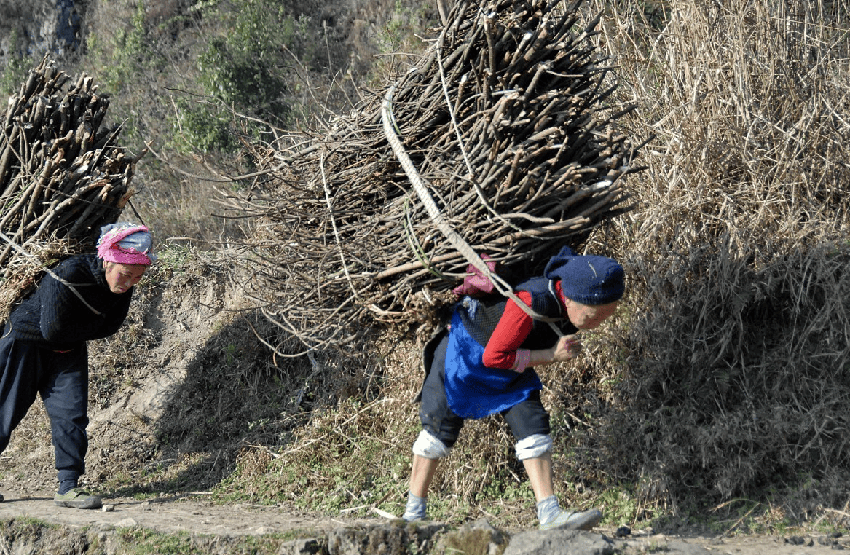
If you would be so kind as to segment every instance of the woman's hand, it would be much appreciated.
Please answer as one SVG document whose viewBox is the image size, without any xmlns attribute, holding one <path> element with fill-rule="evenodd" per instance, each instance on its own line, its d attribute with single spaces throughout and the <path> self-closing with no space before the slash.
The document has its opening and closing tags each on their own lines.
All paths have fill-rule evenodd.
<svg viewBox="0 0 850 555">
<path fill-rule="evenodd" d="M 528 355 L 528 360 L 524 363 L 520 369 L 515 366 L 514 370 L 520 372 L 527 367 L 547 364 L 569 360 L 578 356 L 582 349 L 581 341 L 578 335 L 561 336 L 555 346 L 546 349 L 527 351 Z"/>
<path fill-rule="evenodd" d="M 570 360 L 578 356 L 582 349 L 581 341 L 578 335 L 573 334 L 560 337 L 554 348 L 552 361 L 555 362 Z"/>
</svg>

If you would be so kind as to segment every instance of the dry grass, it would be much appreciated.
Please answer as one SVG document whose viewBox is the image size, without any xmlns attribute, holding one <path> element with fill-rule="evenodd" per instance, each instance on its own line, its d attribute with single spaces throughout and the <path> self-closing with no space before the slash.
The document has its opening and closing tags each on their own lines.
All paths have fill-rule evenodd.
<svg viewBox="0 0 850 555">
<path fill-rule="evenodd" d="M 667 3 L 668 15 L 661 23 L 638 18 L 638 3 L 622 2 L 603 19 L 600 45 L 608 49 L 629 88 L 623 100 L 643 106 L 630 123 L 632 135 L 654 138 L 643 153 L 648 170 L 629 181 L 640 206 L 592 241 L 613 248 L 628 266 L 630 319 L 619 322 L 614 333 L 622 338 L 607 353 L 622 377 L 604 433 L 593 442 L 593 458 L 611 480 L 644 478 L 644 494 L 682 507 L 696 501 L 710 503 L 736 496 L 772 496 L 796 502 L 788 514 L 801 514 L 800 495 L 785 495 L 807 484 L 828 484 L 807 505 L 843 506 L 846 496 L 847 458 L 848 289 L 847 195 L 848 165 L 848 44 L 846 3 L 798 2 L 780 5 L 769 1 L 701 3 L 687 0 Z"/>
<path fill-rule="evenodd" d="M 638 207 L 590 235 L 588 250 L 618 257 L 629 271 L 628 294 L 618 316 L 587 340 L 586 356 L 574 365 L 555 365 L 542 372 L 555 429 L 557 490 L 565 503 L 578 507 L 601 504 L 616 524 L 689 511 L 696 506 L 732 511 L 736 496 L 763 502 L 765 520 L 847 513 L 848 341 L 850 337 L 847 228 L 848 128 L 848 3 L 796 0 L 780 6 L 767 0 L 703 2 L 684 0 L 655 3 L 593 0 L 584 7 L 588 13 L 603 13 L 596 39 L 617 70 L 620 87 L 612 103 L 637 104 L 640 110 L 619 122 L 635 144 L 651 139 L 637 161 L 648 169 L 628 177 L 627 187 Z M 417 407 L 410 402 L 421 383 L 416 327 L 394 327 L 367 353 L 314 353 L 315 364 L 276 360 L 284 370 L 259 386 L 292 394 L 262 415 L 238 459 L 240 470 L 220 489 L 257 500 L 304 499 L 335 515 L 341 509 L 377 507 L 400 515 L 409 471 L 410 446 L 418 430 Z M 507 429 L 495 418 L 470 423 L 435 479 L 431 514 L 453 520 L 495 515 L 494 524 L 533 525 L 533 503 Z M 245 393 L 226 391 L 235 411 L 229 415 L 213 411 L 207 423 L 191 419 L 193 426 L 212 433 L 223 419 L 254 419 L 238 412 Z M 626 512 L 607 495 L 618 488 L 633 495 L 633 506 Z M 218 391 L 205 372 L 191 391 Z M 239 365 L 239 375 L 252 379 L 252 372 Z M 218 354 L 227 359 L 229 343 Z M 224 340 L 240 345 L 235 335 Z"/>
</svg>

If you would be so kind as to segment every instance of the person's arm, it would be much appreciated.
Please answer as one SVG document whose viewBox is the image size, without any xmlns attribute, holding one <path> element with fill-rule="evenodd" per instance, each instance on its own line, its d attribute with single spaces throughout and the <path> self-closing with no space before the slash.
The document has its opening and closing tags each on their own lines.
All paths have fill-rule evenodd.
<svg viewBox="0 0 850 555">
<path fill-rule="evenodd" d="M 124 322 L 128 313 L 132 297 L 133 287 L 127 291 L 119 295 L 115 295 L 117 298 L 115 303 L 104 310 L 103 317 L 98 320 L 92 330 L 90 339 L 102 339 L 110 336 L 114 334 L 120 329 Z"/>
<path fill-rule="evenodd" d="M 555 345 L 549 349 L 533 350 L 529 350 L 529 361 L 526 366 L 533 366 L 555 362 L 565 361 L 574 358 L 581 349 L 581 343 L 578 335 L 566 335 L 560 337 Z"/>
<path fill-rule="evenodd" d="M 126 316 L 129 306 L 131 293 L 127 292 L 109 303 L 97 302 L 101 297 L 114 295 L 97 284 L 83 262 L 76 260 L 70 260 L 54 268 L 53 273 L 58 279 L 49 274 L 41 281 L 38 294 L 41 301 L 40 318 L 41 335 L 49 342 L 63 344 L 76 343 L 106 337 L 116 332 Z M 86 302 L 80 299 L 71 287 L 75 288 L 76 292 L 85 298 Z"/>
<path fill-rule="evenodd" d="M 496 327 L 485 349 L 482 360 L 485 366 L 522 372 L 525 368 L 570 359 L 582 348 L 577 335 L 562 336 L 551 348 L 532 350 L 519 348 L 532 330 L 533 322 L 530 316 L 512 300 L 508 300 L 502 317 Z M 530 293 L 523 291 L 517 294 L 520 300 L 530 306 L 531 300 Z"/>
<path fill-rule="evenodd" d="M 509 299 L 506 303 L 504 311 L 489 340 L 482 357 L 483 364 L 488 367 L 508 370 L 528 367 L 530 351 L 519 349 L 532 329 L 533 321 L 514 301 Z M 520 300 L 528 305 L 532 302 L 530 292 L 521 291 L 517 295 Z M 545 356 L 537 352 L 537 358 Z"/>
</svg>

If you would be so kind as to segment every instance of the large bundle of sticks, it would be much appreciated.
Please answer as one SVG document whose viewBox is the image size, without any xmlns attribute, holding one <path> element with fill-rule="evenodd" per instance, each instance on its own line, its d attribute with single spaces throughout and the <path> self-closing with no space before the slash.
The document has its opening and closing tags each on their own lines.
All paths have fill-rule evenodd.
<svg viewBox="0 0 850 555">
<path fill-rule="evenodd" d="M 101 226 L 115 221 L 132 193 L 129 184 L 136 160 L 114 144 L 120 130 L 116 127 L 101 127 L 109 104 L 108 96 L 98 93 L 91 77 L 82 75 L 74 82 L 46 58 L 30 72 L 18 95 L 9 98 L 8 107 L 0 116 L 0 225 L 0 318 L 5 317 L 11 307 L 31 286 L 44 267 L 67 255 L 92 247 Z"/>
<path fill-rule="evenodd" d="M 249 266 L 254 273 L 246 288 L 274 322 L 309 348 L 348 345 L 375 321 L 407 320 L 429 314 L 429 307 L 451 298 L 450 291 L 465 276 L 470 258 L 457 244 L 459 239 L 475 253 L 490 255 L 503 269 L 520 278 L 537 269 L 565 244 L 577 244 L 595 225 L 628 209 L 622 176 L 637 170 L 632 163 L 637 150 L 617 128 L 617 119 L 624 114 L 607 104 L 615 87 L 592 42 L 596 21 L 580 26 L 579 2 L 569 7 L 559 0 L 497 0 L 491 3 L 463 1 L 456 5 L 438 39 L 417 65 L 381 96 L 366 101 L 352 115 L 333 122 L 323 136 L 286 138 L 257 153 L 275 176 L 274 206 L 264 214 Z"/>
</svg>

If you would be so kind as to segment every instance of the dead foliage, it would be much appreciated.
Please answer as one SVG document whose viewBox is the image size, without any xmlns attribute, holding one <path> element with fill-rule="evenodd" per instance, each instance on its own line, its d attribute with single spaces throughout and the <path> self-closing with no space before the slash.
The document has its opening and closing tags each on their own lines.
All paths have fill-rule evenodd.
<svg viewBox="0 0 850 555">
<path fill-rule="evenodd" d="M 252 273 L 245 290 L 281 330 L 281 336 L 298 338 L 306 350 L 324 348 L 357 348 L 375 323 L 413 323 L 434 317 L 435 309 L 454 300 L 449 290 L 464 277 L 469 260 L 448 235 L 455 234 L 475 252 L 491 255 L 508 275 L 526 276 L 566 243 L 578 243 L 598 224 L 630 208 L 623 177 L 638 170 L 633 164 L 637 150 L 616 125 L 631 107 L 611 111 L 608 101 L 616 88 L 591 41 L 597 21 L 581 21 L 578 3 L 502 0 L 491 4 L 458 2 L 444 27 L 424 56 L 386 91 L 368 96 L 350 115 L 333 120 L 310 135 L 280 134 L 275 142 L 254 147 L 261 167 L 272 173 L 271 182 L 239 206 L 244 212 L 261 215 L 252 247 L 240 260 Z"/>
<path fill-rule="evenodd" d="M 578 507 L 600 505 L 617 524 L 700 510 L 700 516 L 729 517 L 729 533 L 743 525 L 734 500 L 742 498 L 766 509 L 747 513 L 769 525 L 776 521 L 847 512 L 848 344 L 848 262 L 848 145 L 847 4 L 839 2 L 694 2 L 601 2 L 589 7 L 603 13 L 592 41 L 609 55 L 623 85 L 609 97 L 611 105 L 639 105 L 617 122 L 636 143 L 648 141 L 641 151 L 646 170 L 628 178 L 635 208 L 590 231 L 587 250 L 611 254 L 623 262 L 628 272 L 627 297 L 615 318 L 587 339 L 583 360 L 542 370 L 556 440 L 556 490 L 564 503 Z M 422 380 L 415 360 L 399 361 L 387 356 L 381 371 L 381 397 L 369 399 L 360 414 L 346 401 L 339 410 L 312 414 L 310 425 L 293 432 L 304 444 L 279 452 L 283 466 L 344 460 L 361 436 L 387 442 L 378 456 L 360 452 L 358 457 L 390 473 L 399 459 L 406 460 L 417 428 L 416 409 L 406 402 Z M 525 480 L 512 452 L 513 440 L 496 418 L 471 423 L 435 479 L 430 502 L 449 504 L 452 516 L 463 518 L 501 509 L 500 516 L 528 525 L 532 519 L 530 498 L 509 500 L 506 489 Z M 301 241 L 299 225 L 325 225 L 322 240 L 311 244 L 324 258 L 303 255 L 304 264 L 335 264 L 340 282 L 349 283 L 331 222 L 319 211 L 291 214 L 292 231 L 279 236 L 269 224 L 268 244 L 284 245 Z M 305 484 L 277 483 L 281 490 L 311 494 L 343 488 L 329 473 L 313 470 Z M 310 198 L 310 179 L 292 179 L 290 193 L 303 186 L 301 204 L 328 205 L 320 177 Z M 390 497 L 396 504 L 383 507 L 399 514 L 408 475 L 402 472 Z M 352 490 L 351 505 L 380 506 L 383 496 L 364 497 Z M 633 497 L 627 506 L 618 506 L 608 495 L 613 488 Z M 278 268 L 269 285 L 293 275 L 265 261 L 260 268 Z M 413 349 L 409 334 L 400 325 L 401 349 Z M 345 172 L 349 195 L 361 194 L 351 174 Z M 363 203 L 351 212 L 369 218 Z M 385 206 L 386 195 L 371 198 L 377 206 Z M 314 431 L 321 430 L 320 442 L 309 443 Z M 364 463 L 357 476 L 375 467 Z M 407 190 L 398 171 L 398 189 Z"/>
<path fill-rule="evenodd" d="M 133 192 L 129 185 L 136 160 L 115 144 L 120 129 L 103 125 L 109 102 L 108 96 L 98 93 L 92 78 L 82 74 L 74 81 L 45 57 L 37 67 L 30 71 L 18 94 L 9 98 L 7 109 L 0 114 L 3 127 L 0 133 L 0 231 L 2 238 L 0 253 L 0 319 L 4 319 L 13 304 L 32 286 L 44 267 L 69 254 L 93 248 L 101 226 L 115 221 Z"/>
<path fill-rule="evenodd" d="M 696 2 L 685 0 L 669 3 L 651 19 L 642 4 L 630 1 L 610 6 L 600 26 L 600 38 L 629 84 L 628 100 L 640 99 L 641 109 L 624 124 L 636 137 L 655 135 L 644 151 L 647 170 L 629 181 L 640 206 L 590 241 L 616 247 L 629 272 L 628 316 L 619 320 L 605 356 L 610 366 L 598 378 L 617 381 L 605 419 L 598 422 L 598 433 L 586 436 L 579 467 L 604 473 L 614 484 L 624 479 L 640 484 L 640 498 L 678 507 L 715 503 L 738 496 L 788 503 L 789 516 L 801 516 L 821 505 L 842 508 L 847 498 L 848 428 L 850 303 L 847 184 L 850 177 L 848 74 L 847 4 L 842 2 Z M 816 496 L 798 496 L 801 490 L 818 491 Z"/>
</svg>

